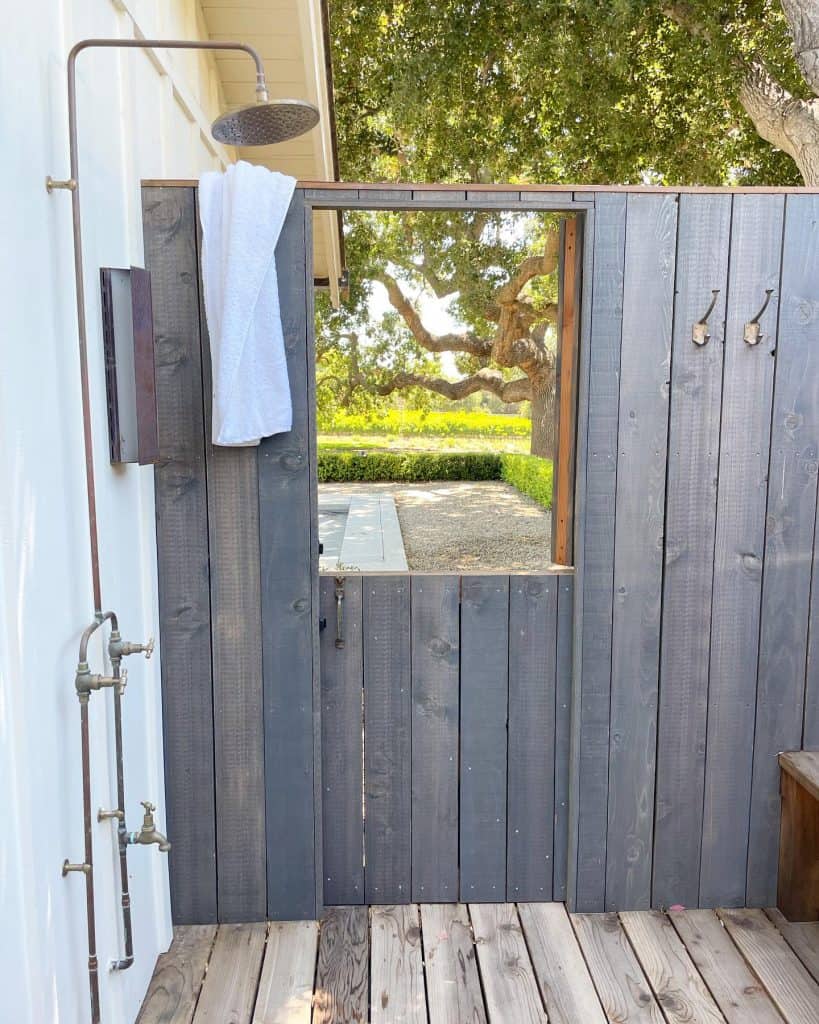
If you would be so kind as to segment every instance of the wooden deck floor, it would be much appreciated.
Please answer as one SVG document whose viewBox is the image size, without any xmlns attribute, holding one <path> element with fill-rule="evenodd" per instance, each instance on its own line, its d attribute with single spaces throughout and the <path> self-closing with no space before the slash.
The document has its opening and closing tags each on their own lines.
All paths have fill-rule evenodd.
<svg viewBox="0 0 819 1024">
<path fill-rule="evenodd" d="M 819 924 L 790 925 L 774 910 L 639 912 L 599 915 L 568 915 L 562 904 L 438 905 L 334 909 L 320 924 L 310 922 L 179 927 L 170 951 L 160 957 L 137 1024 L 389 1024 L 596 1024 L 634 1022 L 641 1024 L 816 1024 L 819 1020 Z"/>
</svg>

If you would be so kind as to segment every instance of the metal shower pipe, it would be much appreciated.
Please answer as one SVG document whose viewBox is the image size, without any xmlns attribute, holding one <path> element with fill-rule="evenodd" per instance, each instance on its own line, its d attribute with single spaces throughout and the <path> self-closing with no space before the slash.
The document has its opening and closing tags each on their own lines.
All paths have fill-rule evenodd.
<svg viewBox="0 0 819 1024">
<path fill-rule="evenodd" d="M 63 189 L 71 191 L 74 267 L 89 538 L 94 609 L 94 620 L 82 634 L 77 675 L 75 683 L 80 704 L 81 725 L 84 847 L 84 860 L 82 864 L 63 863 L 63 875 L 76 871 L 85 875 L 88 946 L 88 967 L 92 1024 L 98 1024 L 101 1018 L 93 877 L 93 855 L 90 765 L 90 740 L 88 704 L 92 690 L 112 686 L 115 690 L 115 716 L 118 808 L 100 812 L 98 819 L 117 818 L 121 881 L 121 901 L 126 957 L 113 962 L 114 969 L 127 969 L 133 962 L 133 945 L 127 870 L 127 832 L 125 828 L 123 762 L 120 700 L 123 681 L 120 672 L 121 657 L 147 647 L 120 641 L 116 614 L 102 611 L 99 546 L 88 365 L 78 153 L 76 76 L 76 60 L 80 53 L 88 48 L 226 50 L 245 52 L 253 59 L 256 69 L 256 96 L 261 103 L 268 99 L 262 60 L 256 50 L 244 43 L 214 41 L 87 39 L 76 43 L 69 53 L 67 64 L 67 88 L 70 177 L 64 181 L 46 177 L 46 190 Z M 114 671 L 111 677 L 91 676 L 87 662 L 87 647 L 91 636 L 106 621 L 111 621 L 112 635 L 109 650 L 117 643 L 119 654 L 113 659 Z"/>
</svg>

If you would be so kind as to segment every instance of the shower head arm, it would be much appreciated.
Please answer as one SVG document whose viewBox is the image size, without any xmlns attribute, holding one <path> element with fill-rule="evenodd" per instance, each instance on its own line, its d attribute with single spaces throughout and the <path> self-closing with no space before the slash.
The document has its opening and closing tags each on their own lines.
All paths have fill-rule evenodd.
<svg viewBox="0 0 819 1024">
<path fill-rule="evenodd" d="M 76 77 L 76 60 L 80 53 L 90 48 L 121 49 L 178 49 L 212 51 L 236 51 L 246 53 L 254 62 L 256 70 L 256 96 L 260 103 L 268 102 L 268 97 L 263 64 L 260 56 L 254 48 L 241 42 L 144 39 L 93 38 L 79 41 L 70 50 L 67 62 L 67 84 L 70 178 L 61 181 L 46 177 L 46 187 L 49 194 L 55 189 L 66 189 L 71 191 L 75 286 L 85 466 L 92 584 L 95 616 L 102 614 L 102 607 L 91 416 L 87 355 L 87 333 L 85 312 L 78 152 Z"/>
</svg>

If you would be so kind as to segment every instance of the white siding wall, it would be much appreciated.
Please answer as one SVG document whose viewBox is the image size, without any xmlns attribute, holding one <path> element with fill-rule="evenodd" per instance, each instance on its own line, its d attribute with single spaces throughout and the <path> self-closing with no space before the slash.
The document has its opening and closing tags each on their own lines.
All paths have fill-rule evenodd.
<svg viewBox="0 0 819 1024">
<path fill-rule="evenodd" d="M 0 78 L 0 567 L 0 982 L 4 1019 L 19 1024 L 70 1024 L 89 1020 L 83 877 L 60 878 L 62 860 L 82 860 L 83 844 L 78 703 L 72 687 L 79 635 L 92 616 L 72 260 L 70 198 L 66 191 L 47 195 L 43 178 L 68 176 L 64 59 L 73 42 L 87 36 L 204 37 L 195 0 L 10 0 L 4 7 Z M 141 177 L 194 177 L 231 156 L 206 145 L 203 130 L 219 105 L 208 57 L 162 53 L 159 65 L 145 54 L 86 51 L 78 65 L 87 309 L 104 606 L 117 610 L 125 637 L 140 641 L 157 630 L 153 480 L 151 468 L 111 468 L 108 461 L 103 362 L 99 318 L 98 267 L 143 264 L 139 183 Z M 136 963 L 124 974 L 110 974 L 106 963 L 121 950 L 114 826 L 94 823 L 97 926 L 103 1022 L 133 1022 L 158 954 L 171 940 L 166 858 L 153 847 L 131 849 L 130 858 Z M 130 681 L 124 703 L 125 761 L 128 826 L 136 830 L 141 822 L 140 798 L 157 802 L 160 827 L 165 825 L 158 655 L 150 662 L 129 658 Z M 111 695 L 91 698 L 93 806 L 115 806 Z M 101 644 L 92 650 L 92 671 L 103 670 Z"/>
</svg>

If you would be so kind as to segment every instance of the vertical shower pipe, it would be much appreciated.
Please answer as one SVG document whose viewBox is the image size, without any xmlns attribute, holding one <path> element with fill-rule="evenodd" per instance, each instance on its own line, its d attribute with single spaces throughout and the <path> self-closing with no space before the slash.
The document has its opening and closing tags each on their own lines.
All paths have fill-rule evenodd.
<svg viewBox="0 0 819 1024">
<path fill-rule="evenodd" d="M 78 156 L 76 87 L 76 58 L 86 48 L 108 48 L 234 50 L 246 52 L 254 61 L 256 68 L 256 91 L 259 101 L 267 99 L 263 65 L 259 55 L 253 48 L 244 43 L 211 41 L 88 39 L 73 45 L 68 57 L 67 76 L 70 176 L 67 180 L 46 179 L 46 190 L 65 189 L 71 191 L 74 266 L 88 519 L 94 613 L 94 621 L 83 633 L 77 677 L 77 690 L 80 703 L 84 834 L 84 863 L 78 864 L 63 863 L 63 874 L 78 870 L 85 875 L 88 942 L 88 965 L 92 1024 L 100 1024 L 100 1006 L 93 878 L 92 818 L 90 780 L 90 742 L 88 708 L 91 690 L 111 685 L 115 690 L 115 717 L 118 806 L 114 812 L 100 812 L 99 820 L 115 816 L 118 820 L 122 898 L 122 910 L 126 958 L 112 962 L 113 969 L 125 969 L 133 963 L 132 933 L 128 884 L 124 813 L 124 785 L 122 760 L 120 660 L 123 654 L 135 653 L 146 646 L 119 643 L 119 656 L 114 659 L 114 674 L 111 678 L 97 677 L 98 683 L 87 689 L 80 689 L 80 676 L 87 674 L 86 647 L 91 635 L 107 620 L 111 620 L 114 631 L 118 633 L 116 617 L 113 612 L 102 613 L 96 497 L 87 349 Z"/>
</svg>

